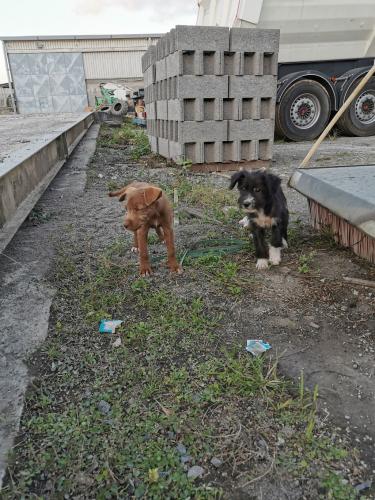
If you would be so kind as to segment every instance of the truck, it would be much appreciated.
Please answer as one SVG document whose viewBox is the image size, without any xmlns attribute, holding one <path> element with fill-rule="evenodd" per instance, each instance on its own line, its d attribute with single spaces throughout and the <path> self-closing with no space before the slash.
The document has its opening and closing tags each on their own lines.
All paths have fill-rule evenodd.
<svg viewBox="0 0 375 500">
<path fill-rule="evenodd" d="M 280 38 L 277 93 L 275 115 L 275 133 L 292 141 L 313 140 L 321 134 L 332 116 L 341 106 L 373 64 L 375 56 L 375 0 L 198 0 L 198 25 L 272 29 L 280 29 Z M 338 121 L 338 127 L 344 135 L 359 136 L 368 136 L 375 135 L 375 78 L 372 78 Z"/>
</svg>

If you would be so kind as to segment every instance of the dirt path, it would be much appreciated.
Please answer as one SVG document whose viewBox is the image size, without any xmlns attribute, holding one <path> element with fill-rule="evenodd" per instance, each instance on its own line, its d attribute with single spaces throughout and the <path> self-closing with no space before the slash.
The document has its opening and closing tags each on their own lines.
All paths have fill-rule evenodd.
<svg viewBox="0 0 375 500">
<path fill-rule="evenodd" d="M 78 197 L 82 194 L 85 186 L 87 164 L 96 147 L 96 139 L 99 128 L 94 124 L 41 199 L 33 213 L 33 217 L 26 221 L 0 257 L 0 317 L 3 333 L 0 340 L 0 484 L 5 470 L 7 453 L 18 431 L 19 421 L 22 413 L 25 393 L 30 380 L 30 375 L 24 361 L 33 352 L 38 348 L 47 335 L 50 310 L 55 289 L 46 278 L 56 251 L 56 242 L 59 232 L 71 223 Z"/>
<path fill-rule="evenodd" d="M 228 498 L 328 498 L 350 498 L 345 481 L 357 484 L 372 478 L 375 467 L 373 449 L 375 434 L 374 361 L 375 293 L 367 288 L 349 286 L 342 281 L 343 275 L 375 279 L 374 268 L 309 229 L 305 201 L 294 191 L 286 190 L 292 217 L 289 248 L 281 266 L 264 273 L 255 272 L 253 255 L 247 251 L 224 257 L 206 251 L 207 240 L 226 242 L 231 238 L 246 244 L 246 236 L 237 226 L 236 197 L 227 191 L 227 180 L 221 176 L 182 175 L 177 168 L 153 168 L 131 160 L 129 149 L 99 147 L 88 170 L 87 187 L 83 192 L 84 167 L 66 167 L 39 204 L 40 226 L 24 225 L 6 252 L 9 257 L 26 265 L 39 279 L 30 280 L 15 262 L 0 261 L 7 294 L 1 297 L 8 313 L 5 325 L 21 339 L 15 344 L 10 335 L 5 336 L 2 373 L 8 381 L 1 394 L 9 394 L 5 414 L 12 408 L 12 428 L 19 417 L 27 375 L 21 360 L 37 347 L 46 332 L 32 326 L 31 317 L 48 319 L 49 302 L 53 301 L 48 340 L 28 363 L 36 378 L 28 397 L 20 431 L 20 442 L 7 480 L 9 496 L 31 491 L 47 497 L 56 492 L 72 495 L 90 491 L 105 494 L 167 498 L 166 491 L 177 499 L 182 491 L 210 498 L 219 487 Z M 184 260 L 185 274 L 177 279 L 168 275 L 160 260 L 165 254 L 160 244 L 152 245 L 155 273 L 149 281 L 137 279 L 137 257 L 129 255 L 130 237 L 121 233 L 121 207 L 105 195 L 109 187 L 137 179 L 160 184 L 170 195 L 176 186 L 180 194 L 180 224 L 176 228 L 176 241 Z M 299 406 L 294 392 L 277 379 L 254 376 L 267 367 L 254 365 L 243 348 L 247 338 L 263 338 L 271 343 L 282 373 L 298 381 L 303 370 L 304 380 L 299 388 L 319 386 L 321 412 L 317 416 L 311 407 Z M 375 138 L 357 139 L 340 138 L 322 145 L 319 164 L 375 163 Z M 285 181 L 308 149 L 306 144 L 276 144 L 274 169 Z M 100 337 L 96 330 L 97 320 L 109 314 L 125 320 L 121 335 L 123 346 L 118 350 L 112 347 L 112 339 Z M 192 465 L 203 466 L 203 481 L 186 482 L 186 473 Z M 36 308 L 38 282 L 48 271 L 48 280 L 42 289 L 43 308 Z M 306 441 L 306 422 L 315 420 L 314 437 Z M 24 321 L 20 323 L 14 305 L 22 299 Z M 193 219 L 183 209 L 193 206 L 202 216 Z M 132 459 L 124 463 L 115 440 Z M 358 460 L 351 450 L 355 445 L 361 451 Z M 186 252 L 199 249 L 198 259 Z M 23 341 L 29 328 L 30 343 Z M 228 359 L 222 349 L 235 354 Z M 29 451 L 35 445 L 39 457 Z M 16 390 L 17 402 L 9 395 Z M 140 454 L 145 462 L 137 463 Z"/>
</svg>

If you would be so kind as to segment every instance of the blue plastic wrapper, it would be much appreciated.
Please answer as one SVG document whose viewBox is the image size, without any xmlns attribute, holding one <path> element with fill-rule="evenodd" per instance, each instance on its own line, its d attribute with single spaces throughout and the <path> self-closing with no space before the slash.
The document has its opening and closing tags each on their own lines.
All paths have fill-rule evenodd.
<svg viewBox="0 0 375 500">
<path fill-rule="evenodd" d="M 246 350 L 255 356 L 258 356 L 263 353 L 270 349 L 271 349 L 271 345 L 269 343 L 262 341 L 264 340 L 258 340 L 250 339 L 248 340 L 247 341 Z"/>
<path fill-rule="evenodd" d="M 102 333 L 115 333 L 116 327 L 120 325 L 124 321 L 120 320 L 101 320 L 99 326 L 99 332 Z"/>
</svg>

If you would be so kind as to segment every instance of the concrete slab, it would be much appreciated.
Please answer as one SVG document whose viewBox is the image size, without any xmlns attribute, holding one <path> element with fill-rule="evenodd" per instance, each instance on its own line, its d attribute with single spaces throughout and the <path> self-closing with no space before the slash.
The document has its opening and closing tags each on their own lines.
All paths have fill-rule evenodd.
<svg viewBox="0 0 375 500">
<path fill-rule="evenodd" d="M 46 188 L 94 121 L 93 113 L 82 113 L 75 115 L 68 115 L 64 117 L 55 116 L 44 119 L 43 114 L 36 117 L 12 117 L 13 119 L 3 120 L 2 125 L 6 132 L 2 137 L 2 143 L 8 138 L 8 143 L 4 146 L 5 154 L 0 164 L 0 251 L 4 249 Z M 27 136 L 23 129 L 26 121 L 32 132 Z M 24 134 L 25 139 L 19 139 Z"/>
<path fill-rule="evenodd" d="M 20 155 L 26 154 L 36 147 L 45 145 L 49 140 L 68 126 L 74 124 L 81 118 L 89 113 L 65 113 L 63 114 L 55 114 L 17 115 L 6 115 L 0 116 L 0 169 L 10 160 L 14 158 L 14 155 Z"/>
<path fill-rule="evenodd" d="M 305 169 L 300 169 L 295 172 L 291 178 L 290 185 L 302 194 L 318 203 L 340 217 L 361 230 L 373 238 L 375 238 L 375 165 L 358 166 L 348 167 L 340 166 L 336 167 Z"/>
</svg>

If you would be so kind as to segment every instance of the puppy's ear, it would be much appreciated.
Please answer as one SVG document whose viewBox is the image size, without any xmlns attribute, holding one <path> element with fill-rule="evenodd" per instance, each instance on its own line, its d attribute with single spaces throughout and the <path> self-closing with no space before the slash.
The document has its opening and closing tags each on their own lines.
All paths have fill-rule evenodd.
<svg viewBox="0 0 375 500">
<path fill-rule="evenodd" d="M 162 194 L 162 190 L 157 187 L 151 186 L 145 189 L 139 189 L 133 193 L 129 197 L 128 205 L 128 209 L 133 210 L 141 210 L 146 208 L 159 199 Z"/>
<path fill-rule="evenodd" d="M 233 189 L 237 183 L 240 184 L 240 183 L 244 178 L 246 174 L 246 172 L 244 171 L 239 171 L 232 175 L 229 187 L 229 189 Z"/>
<path fill-rule="evenodd" d="M 281 179 L 277 176 L 273 174 L 266 174 L 266 179 L 268 187 L 270 192 L 274 194 L 279 188 L 281 184 Z"/>
<path fill-rule="evenodd" d="M 146 206 L 148 206 L 155 202 L 160 198 L 162 194 L 162 190 L 159 188 L 155 186 L 151 186 L 147 188 L 146 188 L 144 192 L 145 194 L 145 202 Z"/>
</svg>

